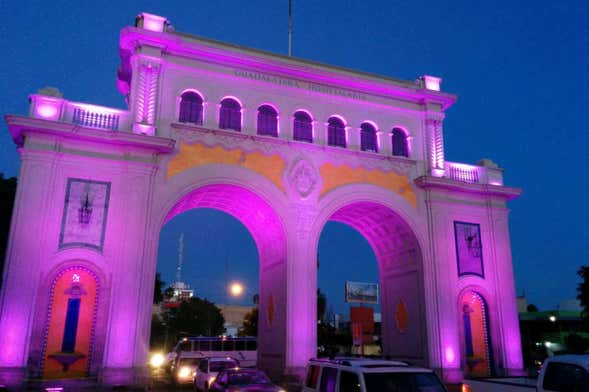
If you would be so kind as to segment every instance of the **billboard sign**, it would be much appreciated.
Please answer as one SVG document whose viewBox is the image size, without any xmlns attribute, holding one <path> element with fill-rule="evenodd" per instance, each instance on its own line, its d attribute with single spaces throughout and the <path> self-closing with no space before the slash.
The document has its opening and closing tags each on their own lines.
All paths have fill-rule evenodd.
<svg viewBox="0 0 589 392">
<path fill-rule="evenodd" d="M 378 304 L 379 289 L 377 283 L 350 282 L 346 281 L 345 288 L 346 302 L 353 302 L 374 304 Z"/>
</svg>

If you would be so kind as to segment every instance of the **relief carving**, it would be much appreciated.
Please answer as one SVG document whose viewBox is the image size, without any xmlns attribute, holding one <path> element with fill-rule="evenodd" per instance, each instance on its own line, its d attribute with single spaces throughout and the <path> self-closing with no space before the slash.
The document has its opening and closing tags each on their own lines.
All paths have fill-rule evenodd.
<svg viewBox="0 0 589 392">
<path fill-rule="evenodd" d="M 302 198 L 306 198 L 315 188 L 317 183 L 318 177 L 317 173 L 312 164 L 307 160 L 303 158 L 299 158 L 292 166 L 288 176 L 288 180 L 291 186 Z"/>
</svg>

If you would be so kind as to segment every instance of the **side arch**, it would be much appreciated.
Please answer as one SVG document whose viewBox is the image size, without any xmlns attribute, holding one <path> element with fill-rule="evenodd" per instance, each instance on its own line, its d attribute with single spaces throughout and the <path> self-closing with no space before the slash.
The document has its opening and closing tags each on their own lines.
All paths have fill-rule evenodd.
<svg viewBox="0 0 589 392">
<path fill-rule="evenodd" d="M 319 213 L 311 231 L 315 250 L 322 230 L 328 221 L 335 221 L 346 224 L 361 233 L 372 246 L 378 262 L 381 291 L 383 353 L 418 364 L 427 365 L 429 360 L 424 279 L 424 253 L 422 244 L 426 233 L 415 209 L 408 205 L 402 198 L 376 186 L 355 184 L 338 188 L 324 196 L 319 203 Z"/>
<path fill-rule="evenodd" d="M 64 252 L 56 258 L 62 260 L 43 275 L 38 293 L 29 357 L 29 362 L 34 364 L 39 373 L 34 376 L 45 378 L 66 378 L 98 375 L 103 360 L 107 325 L 110 281 L 107 276 L 99 266 L 87 258 L 64 258 L 64 255 L 73 252 Z"/>
</svg>

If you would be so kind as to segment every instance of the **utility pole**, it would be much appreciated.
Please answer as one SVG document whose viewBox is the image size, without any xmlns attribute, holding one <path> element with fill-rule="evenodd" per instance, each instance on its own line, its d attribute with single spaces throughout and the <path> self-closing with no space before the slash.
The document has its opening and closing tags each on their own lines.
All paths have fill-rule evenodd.
<svg viewBox="0 0 589 392">
<path fill-rule="evenodd" d="M 176 283 L 181 282 L 181 273 L 183 261 L 183 247 L 184 247 L 183 243 L 184 233 L 181 233 L 178 244 L 178 262 L 176 274 Z"/>
<path fill-rule="evenodd" d="M 289 0 L 288 15 L 288 56 L 291 57 L 292 55 L 292 0 Z"/>
</svg>

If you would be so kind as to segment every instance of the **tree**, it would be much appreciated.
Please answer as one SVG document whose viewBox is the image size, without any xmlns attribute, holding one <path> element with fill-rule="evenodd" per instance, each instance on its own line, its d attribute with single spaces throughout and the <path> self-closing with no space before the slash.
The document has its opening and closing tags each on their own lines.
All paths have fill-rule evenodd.
<svg viewBox="0 0 589 392">
<path fill-rule="evenodd" d="M 164 290 L 163 296 L 165 300 L 171 300 L 174 296 L 174 288 L 170 286 Z"/>
<path fill-rule="evenodd" d="M 0 172 L 0 276 L 2 276 L 5 257 L 10 229 L 11 219 L 17 187 L 17 179 L 13 177 L 5 179 L 3 174 Z M 1 279 L 0 284 L 1 286 Z"/>
<path fill-rule="evenodd" d="M 258 336 L 258 320 L 259 314 L 258 307 L 255 307 L 249 312 L 244 316 L 243 325 L 239 330 L 238 333 L 239 336 Z"/>
<path fill-rule="evenodd" d="M 582 281 L 577 287 L 577 291 L 578 293 L 577 298 L 580 302 L 583 309 L 582 314 L 583 319 L 586 324 L 589 324 L 589 266 L 581 266 L 577 273 L 582 279 Z"/>
<path fill-rule="evenodd" d="M 170 328 L 179 335 L 200 336 L 217 336 L 222 335 L 225 331 L 224 325 L 225 321 L 220 309 L 213 303 L 205 299 L 194 297 L 186 301 L 181 302 L 178 308 L 170 310 Z"/>
<path fill-rule="evenodd" d="M 326 315 L 327 301 L 326 296 L 323 292 L 322 294 L 319 288 L 317 291 L 317 317 L 318 321 L 326 322 L 325 321 Z"/>
<path fill-rule="evenodd" d="M 537 306 L 533 304 L 529 304 L 526 309 L 528 313 L 529 312 L 538 312 L 538 308 Z"/>
<path fill-rule="evenodd" d="M 164 295 L 162 289 L 165 283 L 162 279 L 161 281 L 161 276 L 159 272 L 157 272 L 155 277 L 154 292 L 153 304 L 158 304 L 162 302 L 164 298 Z"/>
</svg>

